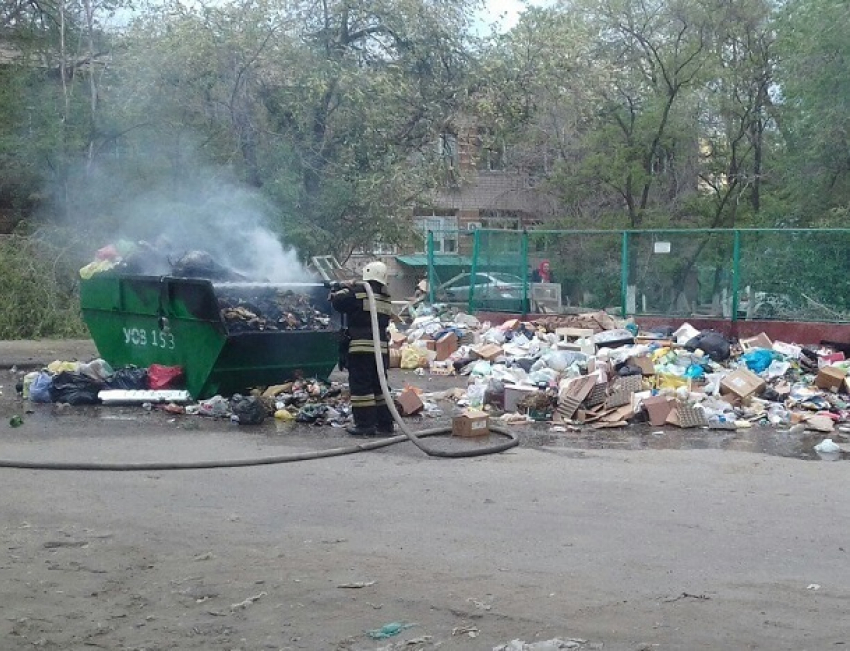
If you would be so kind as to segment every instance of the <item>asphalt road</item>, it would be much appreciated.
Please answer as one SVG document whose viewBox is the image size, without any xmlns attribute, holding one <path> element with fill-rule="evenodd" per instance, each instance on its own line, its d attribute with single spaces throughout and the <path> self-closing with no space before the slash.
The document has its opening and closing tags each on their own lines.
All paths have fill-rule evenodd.
<svg viewBox="0 0 850 651">
<path fill-rule="evenodd" d="M 0 470 L 2 532 L 0 649 L 351 649 L 489 649 L 512 640 L 579 639 L 577 648 L 615 650 L 768 649 L 772 651 L 841 649 L 850 643 L 850 562 L 850 514 L 844 505 L 850 465 L 779 457 L 734 450 L 576 449 L 551 441 L 493 456 L 453 461 L 427 458 L 407 442 L 385 450 L 320 461 L 231 470 L 124 473 Z M 348 442 L 338 430 L 276 427 L 254 430 L 212 420 L 195 426 L 188 418 L 128 409 L 58 410 L 49 404 L 29 415 L 20 429 L 2 423 L 2 457 L 107 460 L 223 458 L 301 451 Z M 395 637 L 375 641 L 365 632 L 395 621 L 415 624 Z"/>
</svg>

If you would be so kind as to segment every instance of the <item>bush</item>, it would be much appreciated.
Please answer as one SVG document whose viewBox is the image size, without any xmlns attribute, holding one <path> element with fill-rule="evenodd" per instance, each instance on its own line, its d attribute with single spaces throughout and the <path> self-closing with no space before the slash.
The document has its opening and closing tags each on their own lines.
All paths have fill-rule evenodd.
<svg viewBox="0 0 850 651">
<path fill-rule="evenodd" d="M 18 235 L 0 236 L 0 305 L 4 306 L 0 313 L 0 339 L 57 338 L 87 337 L 88 332 L 81 318 L 78 288 L 80 260 L 77 254 L 77 238 L 56 230 L 49 232 L 38 232 L 28 236 Z M 61 246 L 54 242 L 64 242 Z"/>
</svg>

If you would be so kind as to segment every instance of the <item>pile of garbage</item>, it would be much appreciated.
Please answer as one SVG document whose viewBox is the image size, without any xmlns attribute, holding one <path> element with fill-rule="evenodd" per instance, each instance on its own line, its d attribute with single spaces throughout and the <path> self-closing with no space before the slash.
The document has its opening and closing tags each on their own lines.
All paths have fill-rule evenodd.
<svg viewBox="0 0 850 651">
<path fill-rule="evenodd" d="M 80 269 L 80 276 L 86 280 L 97 274 L 109 271 L 127 274 L 165 276 L 206 279 L 219 282 L 234 282 L 248 280 L 245 276 L 217 262 L 209 252 L 196 250 L 192 251 L 175 252 L 172 245 L 164 238 L 152 243 L 145 241 L 134 242 L 123 240 L 102 247 L 95 253 L 94 260 Z"/>
<path fill-rule="evenodd" d="M 88 363 L 56 361 L 39 371 L 26 374 L 18 386 L 21 397 L 35 403 L 53 403 L 73 405 L 137 405 L 147 410 L 157 408 L 172 414 L 196 415 L 227 419 L 240 424 L 260 424 L 269 416 L 281 421 L 344 427 L 351 419 L 350 396 L 342 385 L 315 379 L 301 379 L 274 386 L 254 389 L 249 395 L 235 394 L 229 398 L 219 395 L 197 402 L 183 388 L 184 373 L 182 367 L 153 365 L 146 369 L 130 366 L 114 369 L 104 360 L 96 359 Z"/>
<path fill-rule="evenodd" d="M 168 390 L 180 384 L 183 377 L 183 371 L 178 367 L 169 367 L 153 364 L 148 370 L 131 366 L 114 369 L 104 360 L 99 358 L 87 363 L 75 362 L 55 361 L 39 371 L 29 373 L 24 376 L 18 388 L 24 398 L 36 403 L 60 403 L 74 405 L 101 404 L 103 394 L 153 392 Z"/>
<path fill-rule="evenodd" d="M 319 309 L 312 301 L 309 295 L 273 287 L 253 286 L 241 290 L 226 288 L 218 289 L 217 294 L 222 317 L 226 323 L 229 332 L 233 334 L 250 331 L 281 331 L 304 330 L 311 331 L 327 329 L 331 321 L 331 315 Z"/>
<path fill-rule="evenodd" d="M 686 323 L 677 329 L 665 328 L 641 333 L 633 321 L 618 320 L 602 312 L 528 322 L 513 319 L 499 325 L 478 322 L 476 318 L 463 313 L 448 316 L 424 315 L 415 318 L 406 330 L 391 333 L 391 366 L 415 370 L 417 374 L 468 376 L 467 387 L 457 404 L 498 414 L 507 422 L 547 421 L 559 425 L 585 425 L 595 428 L 620 427 L 635 423 L 686 428 L 739 429 L 765 424 L 831 433 L 837 424 L 850 422 L 850 362 L 843 353 L 826 346 L 811 347 L 771 340 L 764 334 L 736 342 L 715 331 L 699 331 Z"/>
</svg>

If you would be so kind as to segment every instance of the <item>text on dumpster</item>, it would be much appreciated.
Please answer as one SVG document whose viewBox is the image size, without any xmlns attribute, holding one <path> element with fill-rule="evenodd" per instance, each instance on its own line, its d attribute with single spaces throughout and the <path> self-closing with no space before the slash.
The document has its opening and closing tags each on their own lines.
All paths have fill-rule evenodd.
<svg viewBox="0 0 850 651">
<path fill-rule="evenodd" d="M 172 333 L 155 329 L 147 330 L 140 328 L 123 328 L 125 343 L 138 346 L 149 346 L 167 349 L 175 349 L 175 341 Z"/>
</svg>

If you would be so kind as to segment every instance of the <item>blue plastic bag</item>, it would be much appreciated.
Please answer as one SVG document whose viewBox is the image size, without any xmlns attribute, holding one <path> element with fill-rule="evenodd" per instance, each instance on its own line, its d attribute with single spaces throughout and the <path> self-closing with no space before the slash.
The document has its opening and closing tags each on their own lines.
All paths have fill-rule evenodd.
<svg viewBox="0 0 850 651">
<path fill-rule="evenodd" d="M 742 359 L 749 370 L 755 373 L 761 373 L 769 367 L 774 358 L 775 353 L 766 349 L 754 349 L 742 355 Z"/>
<path fill-rule="evenodd" d="M 691 379 L 699 379 L 705 376 L 705 371 L 703 367 L 699 365 L 695 364 L 688 365 L 688 367 L 684 375 Z"/>
<path fill-rule="evenodd" d="M 41 371 L 31 384 L 29 391 L 29 398 L 32 402 L 41 403 L 47 403 L 52 402 L 51 390 L 53 382 L 52 375 L 45 371 Z"/>
</svg>

